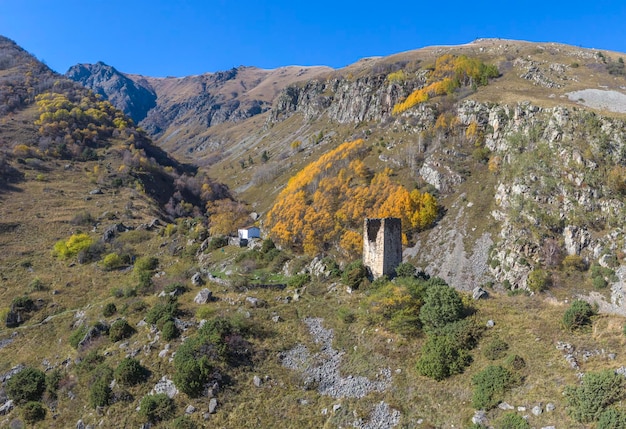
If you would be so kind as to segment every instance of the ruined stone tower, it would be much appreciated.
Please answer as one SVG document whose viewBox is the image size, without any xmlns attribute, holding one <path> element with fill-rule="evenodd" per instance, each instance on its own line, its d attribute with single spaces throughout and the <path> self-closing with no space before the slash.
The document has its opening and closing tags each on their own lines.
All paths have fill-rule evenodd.
<svg viewBox="0 0 626 429">
<path fill-rule="evenodd" d="M 385 275 L 389 276 L 393 275 L 395 269 L 402 261 L 402 242 L 401 219 L 397 218 L 366 218 L 364 222 L 363 253 L 363 262 L 370 272 L 373 278 L 375 279 Z"/>
</svg>

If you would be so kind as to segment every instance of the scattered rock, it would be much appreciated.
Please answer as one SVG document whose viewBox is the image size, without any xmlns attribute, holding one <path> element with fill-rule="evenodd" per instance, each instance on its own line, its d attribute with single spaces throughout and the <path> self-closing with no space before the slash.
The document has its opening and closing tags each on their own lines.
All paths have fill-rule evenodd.
<svg viewBox="0 0 626 429">
<path fill-rule="evenodd" d="M 518 406 L 517 409 L 518 412 L 524 412 L 526 411 L 526 407 L 522 406 Z"/>
<path fill-rule="evenodd" d="M 14 407 L 14 404 L 13 400 L 8 400 L 1 406 L 0 407 L 0 415 L 5 415 L 9 413 Z"/>
<path fill-rule="evenodd" d="M 256 387 L 260 387 L 262 383 L 262 382 L 261 378 L 256 375 L 253 378 L 253 385 Z"/>
<path fill-rule="evenodd" d="M 191 279 L 192 285 L 196 286 L 200 286 L 204 285 L 204 281 L 202 278 L 202 277 L 201 273 L 197 272 L 196 273 L 192 275 Z"/>
<path fill-rule="evenodd" d="M 245 300 L 246 305 L 252 308 L 264 307 L 266 303 L 262 300 L 254 297 L 246 297 Z"/>
<path fill-rule="evenodd" d="M 541 415 L 543 411 L 541 406 L 539 405 L 535 406 L 534 406 L 531 411 L 533 415 L 537 416 Z"/>
<path fill-rule="evenodd" d="M 342 408 L 341 404 L 334 404 L 333 407 L 333 412 L 336 412 Z"/>
<path fill-rule="evenodd" d="M 281 322 L 282 320 L 282 318 L 278 315 L 276 315 L 272 317 L 272 321 L 276 323 Z"/>
<path fill-rule="evenodd" d="M 555 410 L 556 408 L 556 406 L 552 403 L 548 403 L 546 406 L 546 412 L 551 412 Z"/>
<path fill-rule="evenodd" d="M 495 326 L 495 322 L 491 319 L 487 321 L 486 326 L 486 327 L 491 328 L 493 328 Z"/>
<path fill-rule="evenodd" d="M 81 420 L 83 419 L 79 420 L 76 424 L 76 429 L 85 429 L 85 425 L 83 421 Z"/>
<path fill-rule="evenodd" d="M 155 385 L 151 392 L 153 394 L 165 393 L 169 398 L 173 398 L 174 396 L 178 394 L 178 390 L 172 380 L 167 379 L 164 375 L 159 382 Z"/>
<path fill-rule="evenodd" d="M 99 195 L 103 194 L 103 193 L 101 189 L 94 189 L 90 191 L 89 190 L 89 195 Z"/>
<path fill-rule="evenodd" d="M 196 410 L 196 408 L 192 405 L 191 404 L 187 406 L 185 410 L 185 414 L 189 415 L 194 413 Z"/>
<path fill-rule="evenodd" d="M 471 420 L 473 424 L 486 426 L 488 421 L 486 416 L 486 412 L 483 410 L 479 410 L 475 411 L 474 415 Z"/>
<path fill-rule="evenodd" d="M 472 296 L 474 300 L 484 299 L 488 298 L 488 292 L 481 288 L 481 287 L 477 287 L 473 289 L 473 293 Z"/>
<path fill-rule="evenodd" d="M 216 411 L 218 405 L 217 400 L 216 398 L 211 398 L 209 402 L 208 409 L 209 414 L 214 414 Z"/>
<path fill-rule="evenodd" d="M 503 410 L 513 410 L 514 408 L 513 406 L 505 402 L 501 402 L 497 407 Z"/>
<path fill-rule="evenodd" d="M 194 299 L 194 302 L 198 304 L 205 304 L 211 301 L 212 299 L 212 292 L 208 289 L 205 288 L 198 292 L 198 293 Z"/>
</svg>

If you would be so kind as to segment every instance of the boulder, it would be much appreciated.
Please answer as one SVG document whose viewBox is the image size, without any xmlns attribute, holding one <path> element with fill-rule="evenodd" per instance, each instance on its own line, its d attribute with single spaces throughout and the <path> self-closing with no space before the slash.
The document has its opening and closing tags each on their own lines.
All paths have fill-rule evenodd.
<svg viewBox="0 0 626 429">
<path fill-rule="evenodd" d="M 205 304 L 211 301 L 212 299 L 212 292 L 208 289 L 205 288 L 198 292 L 198 293 L 194 299 L 194 302 L 198 304 Z"/>
<path fill-rule="evenodd" d="M 481 288 L 481 287 L 477 287 L 473 289 L 473 293 L 472 296 L 474 300 L 484 299 L 488 298 L 488 292 Z"/>
<path fill-rule="evenodd" d="M 217 400 L 216 398 L 211 398 L 209 402 L 208 409 L 209 414 L 214 414 L 216 411 L 218 405 Z"/>
<path fill-rule="evenodd" d="M 172 380 L 167 379 L 164 375 L 154 387 L 150 393 L 153 394 L 165 393 L 169 398 L 173 398 L 177 393 L 178 395 L 178 390 Z"/>
<path fill-rule="evenodd" d="M 191 276 L 191 281 L 194 286 L 200 286 L 204 285 L 204 281 L 202 278 L 202 277 L 201 273 L 197 272 Z"/>
</svg>

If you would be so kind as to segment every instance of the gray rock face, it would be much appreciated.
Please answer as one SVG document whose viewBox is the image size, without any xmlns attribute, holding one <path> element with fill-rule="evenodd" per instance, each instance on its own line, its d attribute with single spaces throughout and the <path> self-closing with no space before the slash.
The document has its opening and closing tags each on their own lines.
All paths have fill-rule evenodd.
<svg viewBox="0 0 626 429">
<path fill-rule="evenodd" d="M 86 87 L 101 95 L 112 104 L 129 116 L 137 123 L 146 117 L 149 110 L 156 106 L 156 93 L 147 82 L 137 83 L 116 69 L 101 62 L 94 64 L 81 64 L 73 66 L 67 71 L 66 76 L 70 79 L 80 83 Z"/>
</svg>

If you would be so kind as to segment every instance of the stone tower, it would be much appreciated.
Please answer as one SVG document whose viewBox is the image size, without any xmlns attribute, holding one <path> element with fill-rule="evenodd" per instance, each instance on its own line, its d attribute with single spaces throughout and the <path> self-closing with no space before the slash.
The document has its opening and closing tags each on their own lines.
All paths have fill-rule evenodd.
<svg viewBox="0 0 626 429">
<path fill-rule="evenodd" d="M 401 219 L 397 218 L 366 218 L 364 222 L 363 253 L 363 263 L 368 269 L 374 279 L 378 278 L 385 275 L 392 276 L 396 267 L 402 262 L 402 240 Z"/>
</svg>

